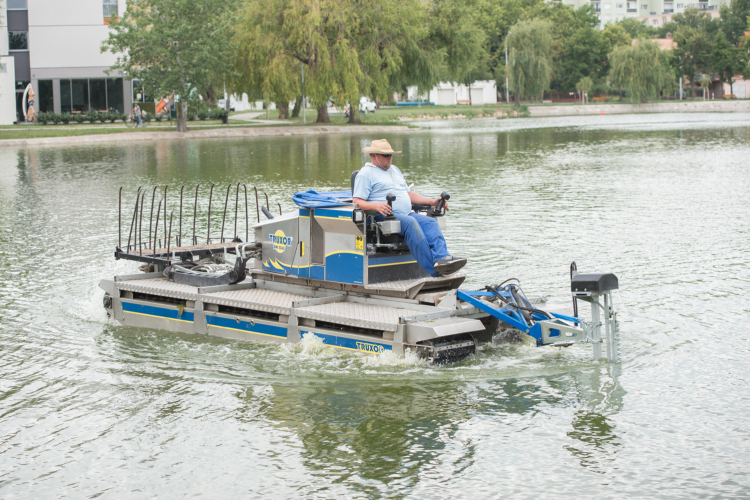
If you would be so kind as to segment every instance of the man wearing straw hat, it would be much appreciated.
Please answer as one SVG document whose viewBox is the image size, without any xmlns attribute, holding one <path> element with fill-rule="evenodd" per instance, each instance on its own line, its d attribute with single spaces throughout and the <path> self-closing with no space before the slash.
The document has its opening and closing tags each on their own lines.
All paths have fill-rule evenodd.
<svg viewBox="0 0 750 500">
<path fill-rule="evenodd" d="M 401 224 L 401 235 L 405 238 L 407 246 L 419 264 L 432 277 L 454 273 L 466 264 L 466 259 L 452 256 L 447 250 L 445 239 L 436 220 L 432 218 L 411 211 L 412 204 L 419 205 L 437 206 L 440 198 L 429 198 L 415 193 L 410 190 L 400 170 L 391 163 L 393 154 L 397 154 L 401 151 L 394 151 L 386 139 L 372 141 L 371 146 L 362 149 L 363 153 L 370 155 L 371 161 L 365 164 L 356 177 L 353 193 L 353 202 L 364 210 L 374 210 L 380 213 L 377 217 L 381 219 L 392 214 Z M 397 197 L 390 208 L 386 200 L 387 193 L 392 193 Z M 447 201 L 444 209 L 449 209 Z"/>
</svg>

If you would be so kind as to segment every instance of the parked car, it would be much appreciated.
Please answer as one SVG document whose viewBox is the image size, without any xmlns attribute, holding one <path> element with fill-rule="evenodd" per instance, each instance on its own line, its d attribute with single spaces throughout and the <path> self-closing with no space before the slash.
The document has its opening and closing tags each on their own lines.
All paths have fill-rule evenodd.
<svg viewBox="0 0 750 500">
<path fill-rule="evenodd" d="M 219 108 L 225 109 L 226 104 L 226 100 L 225 99 L 222 99 L 218 100 L 217 104 Z M 235 104 L 233 99 L 230 99 L 230 111 L 233 112 L 235 111 Z"/>
<path fill-rule="evenodd" d="M 359 109 L 360 113 L 366 113 L 370 112 L 374 113 L 377 107 L 375 102 L 364 96 L 360 98 Z"/>
</svg>

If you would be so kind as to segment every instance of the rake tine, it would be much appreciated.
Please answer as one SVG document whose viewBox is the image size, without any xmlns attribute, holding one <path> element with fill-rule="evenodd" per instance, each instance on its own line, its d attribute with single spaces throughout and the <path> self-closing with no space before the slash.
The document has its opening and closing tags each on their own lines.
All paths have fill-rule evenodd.
<svg viewBox="0 0 750 500">
<path fill-rule="evenodd" d="M 223 214 L 222 225 L 220 240 L 220 243 L 223 243 L 223 237 L 225 224 L 226 212 L 228 204 L 228 200 L 229 194 L 232 184 L 229 184 L 228 186 L 226 195 L 225 200 L 225 205 Z"/>
<path fill-rule="evenodd" d="M 208 219 L 207 240 L 207 244 L 210 244 L 210 222 L 212 198 L 212 194 L 213 190 L 215 184 L 212 184 L 210 191 L 209 201 L 208 212 Z"/>
<path fill-rule="evenodd" d="M 199 183 L 196 187 L 195 200 L 194 211 L 193 232 L 192 238 L 193 240 L 193 245 L 197 245 L 196 221 L 197 213 L 197 208 L 198 190 L 200 186 L 200 184 Z"/>
</svg>

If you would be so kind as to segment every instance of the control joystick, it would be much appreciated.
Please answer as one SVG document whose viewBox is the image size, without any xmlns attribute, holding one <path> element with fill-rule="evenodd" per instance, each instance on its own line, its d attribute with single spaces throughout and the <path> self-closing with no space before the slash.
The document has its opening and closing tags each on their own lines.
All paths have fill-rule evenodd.
<svg viewBox="0 0 750 500">
<path fill-rule="evenodd" d="M 387 193 L 386 198 L 387 202 L 391 210 L 391 213 L 385 218 L 388 219 L 395 219 L 395 216 L 393 215 L 392 202 L 396 200 L 396 196 L 392 193 Z"/>
<path fill-rule="evenodd" d="M 436 212 L 441 215 L 445 212 L 444 211 L 443 209 L 446 201 L 450 200 L 450 195 L 445 191 L 443 191 L 441 195 L 441 199 L 438 203 L 437 207 L 436 208 Z"/>
</svg>

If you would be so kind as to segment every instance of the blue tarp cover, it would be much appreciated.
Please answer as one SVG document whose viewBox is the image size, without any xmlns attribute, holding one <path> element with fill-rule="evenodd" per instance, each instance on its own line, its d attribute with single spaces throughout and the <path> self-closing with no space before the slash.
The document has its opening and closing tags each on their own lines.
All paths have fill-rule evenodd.
<svg viewBox="0 0 750 500">
<path fill-rule="evenodd" d="M 294 193 L 293 200 L 298 206 L 305 208 L 311 208 L 334 207 L 347 205 L 351 204 L 352 192 L 349 190 L 345 191 L 325 192 L 320 193 L 313 190 L 303 192 Z"/>
</svg>

